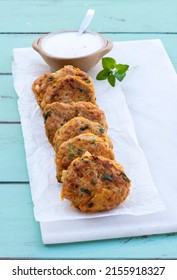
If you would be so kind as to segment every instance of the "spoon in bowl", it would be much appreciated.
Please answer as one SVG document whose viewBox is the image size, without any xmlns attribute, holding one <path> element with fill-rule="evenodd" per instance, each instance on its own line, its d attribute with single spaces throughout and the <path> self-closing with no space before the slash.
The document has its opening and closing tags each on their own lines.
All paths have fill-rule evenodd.
<svg viewBox="0 0 177 280">
<path fill-rule="evenodd" d="M 95 13 L 95 10 L 93 9 L 88 9 L 88 10 L 80 26 L 78 33 L 78 35 L 82 35 L 83 33 L 87 28 L 90 24 Z"/>
</svg>

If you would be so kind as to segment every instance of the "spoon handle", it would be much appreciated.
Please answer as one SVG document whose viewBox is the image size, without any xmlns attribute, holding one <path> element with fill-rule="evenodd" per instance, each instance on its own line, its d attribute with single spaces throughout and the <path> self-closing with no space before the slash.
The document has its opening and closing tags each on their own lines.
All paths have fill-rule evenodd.
<svg viewBox="0 0 177 280">
<path fill-rule="evenodd" d="M 95 13 L 95 10 L 91 9 L 88 9 L 88 10 L 81 24 L 78 34 L 80 35 L 84 32 L 91 22 L 92 19 Z"/>
</svg>

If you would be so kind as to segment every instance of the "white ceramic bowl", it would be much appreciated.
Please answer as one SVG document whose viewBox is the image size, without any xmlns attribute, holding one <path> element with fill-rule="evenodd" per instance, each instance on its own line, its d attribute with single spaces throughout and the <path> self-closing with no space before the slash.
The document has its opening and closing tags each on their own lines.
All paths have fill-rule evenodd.
<svg viewBox="0 0 177 280">
<path fill-rule="evenodd" d="M 96 39 L 94 43 L 94 38 L 95 38 L 99 39 L 101 43 L 100 47 L 90 53 L 84 55 L 82 52 L 77 56 L 73 56 L 69 54 L 67 55 L 69 56 L 64 55 L 64 56 L 57 54 L 57 55 L 49 53 L 43 47 L 47 44 L 47 40 L 51 38 L 51 36 L 59 35 L 63 33 L 68 33 L 68 36 L 72 32 L 78 32 L 78 30 L 59 30 L 61 31 L 52 32 L 45 35 L 41 37 L 34 41 L 32 45 L 35 50 L 37 51 L 50 67 L 52 71 L 56 71 L 65 66 L 66 65 L 72 65 L 79 68 L 84 71 L 88 71 L 98 63 L 102 57 L 106 54 L 112 49 L 113 45 L 111 41 L 107 40 L 104 36 L 99 33 L 95 32 L 87 31 L 86 34 L 94 35 L 93 38 L 93 43 L 92 41 L 93 47 L 95 42 L 95 45 L 97 40 Z M 69 44 L 65 41 L 61 40 L 61 43 L 59 40 L 58 44 L 62 44 L 64 45 Z M 71 44 L 70 48 L 74 47 Z"/>
</svg>

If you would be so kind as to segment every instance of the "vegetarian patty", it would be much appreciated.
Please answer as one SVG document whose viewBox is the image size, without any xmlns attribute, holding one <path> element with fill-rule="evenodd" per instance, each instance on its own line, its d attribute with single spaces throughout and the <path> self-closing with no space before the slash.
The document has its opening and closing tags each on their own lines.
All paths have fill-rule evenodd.
<svg viewBox="0 0 177 280">
<path fill-rule="evenodd" d="M 82 134 L 70 139 L 67 141 L 63 142 L 60 146 L 56 155 L 56 167 L 57 178 L 60 183 L 61 180 L 62 170 L 67 169 L 70 164 L 75 158 L 80 157 L 87 151 L 94 155 L 103 155 L 105 158 L 114 159 L 114 154 L 108 143 L 106 142 L 101 138 L 91 133 L 85 133 L 87 134 Z"/>
<path fill-rule="evenodd" d="M 119 205 L 124 202 L 128 195 L 130 190 L 130 181 L 126 175 L 122 166 L 118 163 L 102 156 L 97 156 L 86 153 L 83 157 L 74 159 L 68 169 L 69 170 L 63 171 L 63 177 L 62 175 L 63 186 L 61 194 L 61 199 L 68 199 L 74 207 L 78 208 L 80 211 L 89 212 L 96 212 L 108 210 L 113 208 Z"/>
<path fill-rule="evenodd" d="M 111 140 L 106 134 L 106 132 L 104 128 L 97 122 L 93 122 L 83 117 L 75 117 L 69 121 L 59 129 L 56 131 L 55 136 L 53 140 L 54 148 L 57 153 L 58 150 L 60 145 L 64 142 L 78 135 L 88 133 L 92 133 L 100 137 L 109 144 L 110 148 L 114 147 L 113 146 Z"/>
<path fill-rule="evenodd" d="M 53 145 L 53 139 L 56 132 L 59 128 L 60 128 L 67 122 L 73 118 L 77 116 L 82 116 L 92 121 L 95 121 L 101 124 L 106 131 L 107 129 L 107 125 L 105 117 L 104 112 L 95 105 L 89 102 L 79 102 L 71 104 L 62 103 L 58 102 L 53 102 L 55 103 L 48 104 L 45 108 L 43 112 L 44 120 L 45 124 L 46 134 L 48 138 L 50 143 Z"/>
<path fill-rule="evenodd" d="M 76 116 L 76 109 L 75 107 L 70 105 L 70 104 L 56 102 L 54 103 L 48 104 L 45 108 L 43 112 L 44 121 L 45 125 L 46 134 L 50 143 L 53 145 L 53 139 L 56 131 L 64 125 L 68 121 Z"/>
<path fill-rule="evenodd" d="M 92 78 L 86 73 L 78 68 L 76 68 L 70 65 L 68 65 L 53 73 L 48 73 L 43 75 L 39 77 L 33 82 L 32 89 L 36 97 L 37 102 L 40 107 L 41 107 L 41 103 L 45 94 L 49 89 L 49 91 L 57 85 L 60 78 L 70 76 L 70 77 L 73 76 L 79 77 L 80 80 L 84 82 L 84 86 L 86 83 L 94 92 L 94 87 Z M 43 106 L 44 108 L 44 103 Z"/>
<path fill-rule="evenodd" d="M 34 81 L 32 85 L 32 89 L 35 95 L 38 105 L 41 106 L 41 104 L 44 94 L 46 91 L 47 87 L 51 84 L 52 84 L 51 73 L 47 73 L 39 77 Z"/>
<path fill-rule="evenodd" d="M 65 66 L 61 69 L 53 73 L 53 76 L 56 78 L 60 78 L 68 75 L 71 76 L 77 76 L 83 80 L 81 81 L 83 81 L 92 86 L 94 86 L 92 78 L 85 72 L 80 69 L 75 67 L 71 65 L 67 65 Z"/>
<path fill-rule="evenodd" d="M 71 76 L 67 75 L 69 76 L 65 76 L 58 79 L 54 79 L 54 82 L 50 85 L 48 86 L 46 91 L 43 97 L 43 99 L 41 103 L 41 107 L 43 110 L 47 104 L 52 103 L 57 101 L 60 102 L 65 103 L 69 103 L 81 101 L 90 102 L 94 104 L 96 103 L 95 100 L 95 92 L 93 86 L 92 86 L 85 82 L 78 76 Z"/>
<path fill-rule="evenodd" d="M 105 114 L 104 113 L 98 106 L 93 104 L 89 102 L 78 102 L 74 105 L 75 107 L 77 112 L 77 116 L 81 116 L 92 121 L 100 123 L 104 128 L 107 132 L 108 126 L 106 122 Z"/>
</svg>

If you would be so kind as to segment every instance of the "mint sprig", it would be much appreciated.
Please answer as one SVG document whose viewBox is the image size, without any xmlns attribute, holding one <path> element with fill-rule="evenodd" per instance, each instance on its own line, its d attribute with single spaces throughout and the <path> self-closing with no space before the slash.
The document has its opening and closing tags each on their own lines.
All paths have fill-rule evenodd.
<svg viewBox="0 0 177 280">
<path fill-rule="evenodd" d="M 99 80 L 105 80 L 107 79 L 109 83 L 112 87 L 114 87 L 116 83 L 116 79 L 117 80 L 120 82 L 124 79 L 126 75 L 126 71 L 129 69 L 129 65 L 125 64 L 117 64 L 115 59 L 114 59 L 110 57 L 106 57 L 102 58 L 102 65 L 103 69 L 97 74 L 96 79 Z"/>
</svg>

